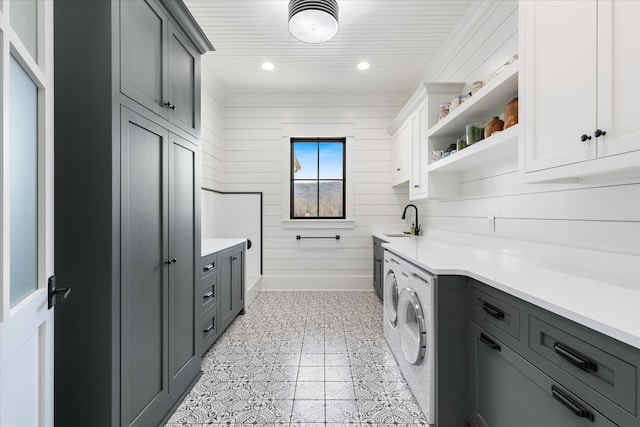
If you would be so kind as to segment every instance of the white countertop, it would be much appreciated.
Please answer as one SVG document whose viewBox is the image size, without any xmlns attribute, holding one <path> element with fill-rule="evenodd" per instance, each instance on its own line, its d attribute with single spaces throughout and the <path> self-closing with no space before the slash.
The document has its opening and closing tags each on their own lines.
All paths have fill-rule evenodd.
<svg viewBox="0 0 640 427">
<path fill-rule="evenodd" d="M 247 240 L 243 238 L 206 238 L 201 240 L 201 256 L 205 256 L 231 247 L 243 243 Z"/>
<path fill-rule="evenodd" d="M 388 242 L 384 247 L 436 275 L 460 275 L 470 277 L 519 298 L 635 347 L 640 349 L 640 282 L 594 275 L 578 270 L 531 260 L 525 258 L 459 244 L 428 236 L 392 238 L 379 233 L 373 235 Z"/>
</svg>

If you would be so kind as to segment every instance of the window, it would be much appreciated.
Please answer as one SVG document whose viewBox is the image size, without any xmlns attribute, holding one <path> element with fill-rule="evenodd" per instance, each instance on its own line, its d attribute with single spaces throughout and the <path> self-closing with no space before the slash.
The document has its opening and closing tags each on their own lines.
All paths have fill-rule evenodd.
<svg viewBox="0 0 640 427">
<path fill-rule="evenodd" d="M 290 219 L 345 219 L 345 154 L 346 138 L 291 138 L 291 177 L 290 190 L 291 198 Z"/>
</svg>

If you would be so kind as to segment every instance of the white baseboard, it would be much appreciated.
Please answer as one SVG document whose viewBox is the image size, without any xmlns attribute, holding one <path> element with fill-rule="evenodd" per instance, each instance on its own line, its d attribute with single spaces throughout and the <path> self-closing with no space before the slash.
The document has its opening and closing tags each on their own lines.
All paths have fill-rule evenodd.
<svg viewBox="0 0 640 427">
<path fill-rule="evenodd" d="M 372 276 L 274 276 L 263 276 L 262 281 L 262 290 L 265 291 L 373 291 Z"/>
<path fill-rule="evenodd" d="M 247 277 L 246 289 L 245 294 L 245 310 L 248 309 L 251 304 L 256 297 L 262 289 L 262 276 L 258 275 L 259 276 L 251 276 Z"/>
</svg>

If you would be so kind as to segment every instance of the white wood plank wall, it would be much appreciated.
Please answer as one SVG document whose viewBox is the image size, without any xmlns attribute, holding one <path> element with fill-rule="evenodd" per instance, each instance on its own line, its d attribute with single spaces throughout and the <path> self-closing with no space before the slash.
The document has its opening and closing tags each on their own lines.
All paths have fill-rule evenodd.
<svg viewBox="0 0 640 427">
<path fill-rule="evenodd" d="M 400 225 L 400 206 L 408 201 L 407 190 L 390 188 L 390 135 L 385 131 L 405 101 L 405 94 L 393 96 L 305 95 L 258 95 L 230 94 L 225 99 L 224 137 L 225 141 L 225 191 L 263 191 L 264 216 L 263 289 L 371 289 L 372 254 L 371 227 L 382 224 Z M 283 192 L 283 165 L 283 123 L 353 123 L 355 131 L 353 160 L 354 180 L 354 228 L 321 230 L 287 229 L 282 228 L 283 207 L 289 195 Z M 329 236 L 340 234 L 341 240 L 295 240 L 295 234 L 311 236 Z"/>
<path fill-rule="evenodd" d="M 201 164 L 202 176 L 201 185 L 212 190 L 223 191 L 224 175 L 224 163 L 223 118 L 223 110 L 222 101 L 224 97 L 224 92 L 212 75 L 203 69 L 202 75 L 201 118 Z"/>
</svg>

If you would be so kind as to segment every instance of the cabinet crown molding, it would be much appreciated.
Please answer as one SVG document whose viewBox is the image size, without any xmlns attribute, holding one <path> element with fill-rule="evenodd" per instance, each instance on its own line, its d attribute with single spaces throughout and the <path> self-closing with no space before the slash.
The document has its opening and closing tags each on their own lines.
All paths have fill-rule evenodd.
<svg viewBox="0 0 640 427">
<path fill-rule="evenodd" d="M 166 8 L 172 17 L 176 20 L 179 27 L 193 43 L 201 55 L 209 51 L 216 51 L 210 41 L 186 6 L 182 0 L 159 0 L 162 5 Z"/>
<path fill-rule="evenodd" d="M 447 82 L 445 83 L 421 83 L 394 120 L 388 129 L 388 134 L 393 135 L 398 129 L 409 117 L 414 110 L 431 94 L 461 93 L 466 83 L 462 82 Z"/>
</svg>

